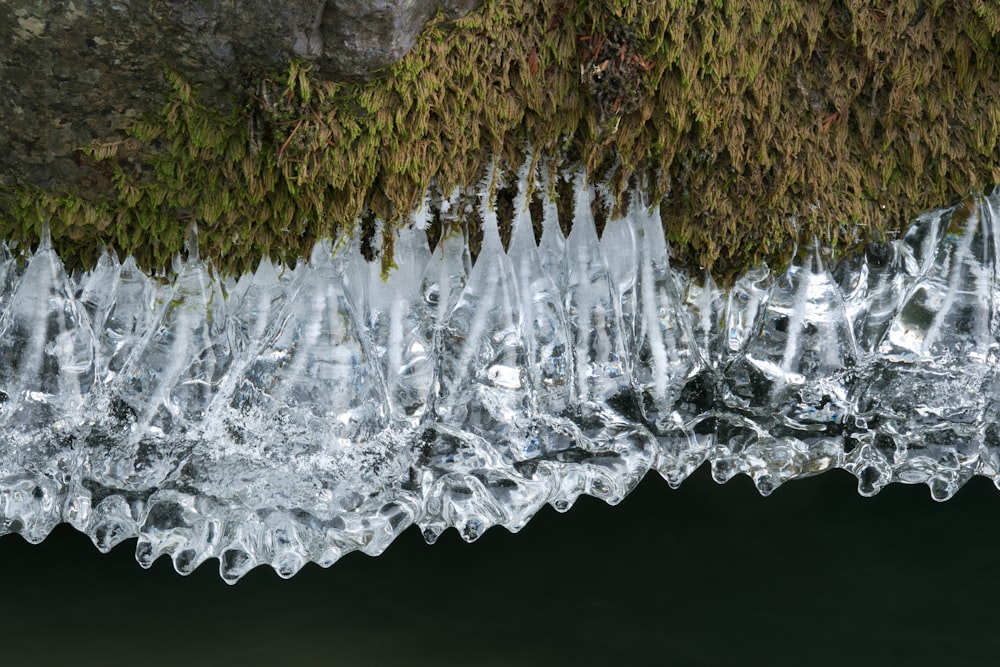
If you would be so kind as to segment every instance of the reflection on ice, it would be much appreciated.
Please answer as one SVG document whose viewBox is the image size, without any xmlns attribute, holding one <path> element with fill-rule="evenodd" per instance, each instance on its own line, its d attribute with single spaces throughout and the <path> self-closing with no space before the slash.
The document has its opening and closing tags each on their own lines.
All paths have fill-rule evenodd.
<svg viewBox="0 0 1000 667">
<path fill-rule="evenodd" d="M 386 281 L 353 245 L 320 244 L 309 261 L 285 270 L 264 261 L 255 273 L 222 281 L 193 245 L 172 282 L 164 285 L 140 273 L 133 261 L 104 256 L 91 272 L 69 276 L 47 242 L 25 260 L 0 247 L 0 529 L 39 542 L 59 522 L 71 522 L 103 550 L 136 535 L 141 564 L 167 554 L 182 573 L 213 557 L 229 582 L 265 562 L 288 577 L 309 561 L 328 566 L 350 550 L 378 554 L 405 528 L 416 523 L 430 542 L 451 526 L 471 541 L 496 524 L 517 531 L 546 502 L 564 511 L 583 493 L 618 502 L 652 469 L 675 486 L 706 461 L 719 482 L 746 473 L 766 495 L 786 481 L 838 467 L 854 473 L 865 496 L 894 481 L 927 484 L 936 499 L 948 499 L 974 474 L 1000 480 L 1000 240 L 1000 195 L 969 197 L 956 206 L 923 214 L 899 242 L 881 244 L 831 268 L 817 249 L 777 277 L 762 266 L 746 273 L 729 291 L 671 267 L 658 211 L 636 206 L 598 235 L 591 215 L 592 187 L 578 177 L 572 233 L 563 239 L 554 203 L 546 201 L 537 245 L 522 183 L 506 250 L 488 188 L 481 194 L 482 247 L 473 265 L 463 238 L 450 237 L 431 250 L 419 225 L 399 231 L 396 270 Z"/>
</svg>

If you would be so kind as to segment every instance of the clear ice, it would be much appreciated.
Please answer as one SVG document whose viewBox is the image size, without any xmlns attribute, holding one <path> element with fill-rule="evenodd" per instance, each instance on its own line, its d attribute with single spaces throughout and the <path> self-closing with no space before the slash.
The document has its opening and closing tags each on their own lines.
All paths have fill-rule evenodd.
<svg viewBox="0 0 1000 667">
<path fill-rule="evenodd" d="M 309 561 L 327 567 L 354 549 L 376 556 L 405 528 L 416 524 L 430 543 L 450 526 L 472 541 L 493 525 L 519 530 L 546 503 L 563 512 L 583 493 L 617 503 L 652 469 L 674 487 L 707 461 L 719 483 L 743 473 L 766 495 L 786 481 L 841 467 L 857 476 L 860 494 L 873 495 L 890 482 L 927 483 L 934 499 L 947 500 L 974 474 L 1000 481 L 1000 191 L 921 215 L 905 235 L 830 266 L 817 248 L 779 276 L 762 266 L 745 273 L 729 291 L 671 266 L 658 209 L 637 204 L 598 235 L 590 210 L 595 188 L 577 176 L 572 232 L 564 239 L 554 203 L 545 201 L 542 239 L 537 244 L 522 181 L 506 250 L 488 186 L 480 193 L 481 250 L 474 264 L 462 237 L 448 237 L 431 250 L 420 222 L 399 231 L 395 271 L 385 280 L 354 243 L 320 243 L 309 260 L 287 269 L 264 262 L 252 274 L 222 279 L 198 253 L 196 237 L 171 281 L 157 280 L 106 253 L 90 272 L 69 275 L 47 241 L 25 259 L 0 246 L 0 534 L 17 533 L 35 543 L 64 521 L 90 536 L 100 551 L 137 536 L 136 558 L 145 566 L 166 554 L 183 574 L 214 558 L 229 583 L 262 563 L 289 577 Z"/>
</svg>

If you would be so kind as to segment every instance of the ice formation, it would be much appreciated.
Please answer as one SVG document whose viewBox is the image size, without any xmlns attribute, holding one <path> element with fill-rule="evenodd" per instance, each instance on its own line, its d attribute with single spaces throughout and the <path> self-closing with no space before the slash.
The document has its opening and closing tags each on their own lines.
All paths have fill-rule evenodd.
<svg viewBox="0 0 1000 667">
<path fill-rule="evenodd" d="M 876 246 L 831 268 L 816 251 L 778 276 L 758 267 L 724 293 L 707 278 L 672 269 L 657 209 L 636 205 L 597 236 L 591 213 L 592 187 L 578 177 L 572 233 L 563 239 L 552 202 L 545 207 L 544 234 L 536 244 L 521 184 L 509 247 L 501 245 L 497 216 L 484 189 L 482 249 L 473 265 L 463 238 L 446 238 L 431 252 L 420 223 L 402 230 L 396 243 L 398 268 L 385 281 L 353 244 L 319 244 L 309 261 L 284 270 L 267 263 L 238 279 L 221 279 L 192 247 L 171 282 L 157 281 L 107 253 L 90 272 L 69 275 L 46 242 L 25 260 L 0 247 L 0 531 L 40 542 L 59 522 L 70 522 L 104 550 L 134 536 L 141 565 L 167 554 L 181 574 L 214 557 L 230 583 L 261 563 L 289 577 L 310 560 L 326 567 L 353 549 L 377 555 L 402 531 L 415 523 L 429 542 L 451 526 L 471 541 L 495 524 L 518 531 L 546 502 L 563 511 L 582 493 L 617 503 L 652 469 L 674 487 L 706 461 L 718 482 L 746 473 L 766 495 L 785 481 L 840 467 L 856 475 L 865 496 L 894 481 L 928 484 L 934 499 L 947 499 L 974 474 L 1000 480 L 1000 240 L 1000 192 L 922 215 L 901 240 Z"/>
</svg>

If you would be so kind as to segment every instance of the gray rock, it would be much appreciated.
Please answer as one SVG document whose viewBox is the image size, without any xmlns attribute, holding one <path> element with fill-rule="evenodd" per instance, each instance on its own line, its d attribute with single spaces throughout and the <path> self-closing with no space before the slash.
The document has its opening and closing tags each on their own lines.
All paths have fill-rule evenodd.
<svg viewBox="0 0 1000 667">
<path fill-rule="evenodd" d="M 0 4 L 0 106 L 0 126 L 3 130 L 5 151 L 0 152 L 0 189 L 30 184 L 52 189 L 107 190 L 107 174 L 98 173 L 79 156 L 78 148 L 96 141 L 120 138 L 120 129 L 129 119 L 153 111 L 163 103 L 166 84 L 161 72 L 167 66 L 200 86 L 204 101 L 225 109 L 252 73 L 282 69 L 290 57 L 316 62 L 316 72 L 327 78 L 367 78 L 408 53 L 427 21 L 441 9 L 448 18 L 458 18 L 478 6 L 479 0 L 108 0 L 37 0 Z"/>
<path fill-rule="evenodd" d="M 366 76 L 369 72 L 397 61 L 412 49 L 419 31 L 412 30 L 411 26 L 422 26 L 433 17 L 440 8 L 448 19 L 461 17 L 476 7 L 482 0 L 444 0 L 440 2 L 423 0 L 327 0 L 320 24 L 320 37 L 323 53 L 322 61 L 334 71 L 351 76 Z"/>
</svg>

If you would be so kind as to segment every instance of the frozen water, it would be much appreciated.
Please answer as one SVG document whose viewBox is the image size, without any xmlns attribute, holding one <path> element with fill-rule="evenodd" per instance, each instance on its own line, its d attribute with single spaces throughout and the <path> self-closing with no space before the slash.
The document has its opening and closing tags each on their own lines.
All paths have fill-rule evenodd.
<svg viewBox="0 0 1000 667">
<path fill-rule="evenodd" d="M 0 246 L 0 530 L 40 542 L 59 522 L 70 522 L 103 550 L 138 536 L 137 557 L 144 566 L 166 554 L 182 574 L 215 557 L 227 582 L 266 562 L 287 577 L 310 561 L 326 566 L 353 549 L 377 555 L 402 531 L 415 523 L 429 542 L 452 526 L 470 541 L 495 524 L 517 531 L 546 503 L 564 511 L 583 493 L 618 502 L 652 469 L 675 486 L 706 461 L 719 482 L 746 473 L 766 495 L 786 481 L 841 467 L 858 476 L 860 493 L 870 496 L 890 482 L 926 483 L 935 499 L 948 499 L 974 474 L 1000 481 L 1000 195 L 971 195 L 956 206 L 923 214 L 900 241 L 877 245 L 831 268 L 816 247 L 780 276 L 761 266 L 745 273 L 729 291 L 672 267 L 657 208 L 637 204 L 598 235 L 590 210 L 595 188 L 577 176 L 571 234 L 564 239 L 552 197 L 543 202 L 541 220 L 531 220 L 523 174 L 505 249 L 490 186 L 479 194 L 484 241 L 473 264 L 464 238 L 451 236 L 429 249 L 421 215 L 396 239 L 397 268 L 385 281 L 354 244 L 319 243 L 311 259 L 289 269 L 263 262 L 254 273 L 223 280 L 198 253 L 195 238 L 171 282 L 156 280 L 107 254 L 88 273 L 69 275 L 47 241 L 25 259 Z"/>
</svg>

